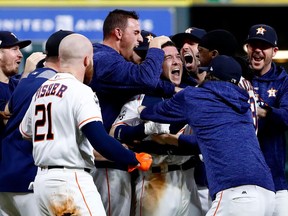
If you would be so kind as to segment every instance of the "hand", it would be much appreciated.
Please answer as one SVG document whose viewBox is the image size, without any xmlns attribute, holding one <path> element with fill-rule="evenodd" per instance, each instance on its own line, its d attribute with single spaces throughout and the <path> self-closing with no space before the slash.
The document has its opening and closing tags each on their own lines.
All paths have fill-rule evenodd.
<svg viewBox="0 0 288 216">
<path fill-rule="evenodd" d="M 258 103 L 257 111 L 257 115 L 259 118 L 263 118 L 267 116 L 268 112 L 270 112 L 272 109 L 262 98 L 258 97 L 257 105 Z"/>
<path fill-rule="evenodd" d="M 157 48 L 161 49 L 161 46 L 165 43 L 169 41 L 170 41 L 172 40 L 168 37 L 163 35 L 161 36 L 155 37 L 149 44 L 149 48 Z"/>
<path fill-rule="evenodd" d="M 267 114 L 268 111 L 267 110 L 260 107 L 257 107 L 257 116 L 260 118 L 265 118 Z"/>
<path fill-rule="evenodd" d="M 137 110 L 139 114 L 143 111 L 143 109 L 147 108 L 146 107 L 141 105 L 141 106 L 138 107 Z"/>
<path fill-rule="evenodd" d="M 44 59 L 47 56 L 41 52 L 35 52 L 33 53 L 26 59 L 24 71 L 22 74 L 21 78 L 24 78 L 28 76 L 28 74 L 36 69 L 36 66 L 40 60 Z"/>
<path fill-rule="evenodd" d="M 5 107 L 4 111 L 0 111 L 0 119 L 4 125 L 6 125 L 8 121 L 12 114 L 10 112 L 8 106 L 8 102 L 5 106 Z"/>
<path fill-rule="evenodd" d="M 0 118 L 4 120 L 8 120 L 10 118 L 11 114 L 4 111 L 0 111 Z"/>
<path fill-rule="evenodd" d="M 136 166 L 129 166 L 128 168 L 128 172 L 132 172 L 133 170 L 138 169 L 144 171 L 148 171 L 150 168 L 153 161 L 152 156 L 150 154 L 142 152 L 143 153 L 135 153 L 136 158 L 139 162 L 140 163 Z"/>
</svg>

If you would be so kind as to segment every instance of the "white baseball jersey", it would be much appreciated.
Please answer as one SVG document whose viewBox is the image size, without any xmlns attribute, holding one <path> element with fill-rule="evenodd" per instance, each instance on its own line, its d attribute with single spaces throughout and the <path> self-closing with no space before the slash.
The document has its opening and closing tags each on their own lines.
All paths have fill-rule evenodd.
<svg viewBox="0 0 288 216">
<path fill-rule="evenodd" d="M 177 169 L 179 170 L 168 171 L 168 165 L 179 165 L 183 164 L 191 158 L 191 156 L 171 155 L 172 154 L 163 155 L 151 154 L 153 158 L 152 168 L 147 172 L 139 171 L 139 175 L 135 182 L 135 197 L 136 201 L 133 207 L 135 216 L 143 215 L 141 216 L 155 216 L 159 215 L 174 216 L 178 215 L 185 216 L 191 215 L 198 216 L 202 215 L 201 205 L 194 177 L 194 168 L 190 168 L 186 170 Z M 135 96 L 123 106 L 119 115 L 113 125 L 119 125 L 124 124 L 126 125 L 135 126 L 143 122 L 140 118 L 137 108 L 142 104 L 145 94 Z M 162 172 L 153 172 L 154 167 L 161 168 Z M 184 128 L 181 131 L 183 134 Z M 168 202 L 172 205 L 167 205 Z M 150 138 L 148 136 L 145 140 Z M 121 178 L 119 175 L 117 179 Z"/>
<path fill-rule="evenodd" d="M 94 163 L 93 148 L 87 139 L 80 130 L 84 125 L 92 121 L 102 121 L 101 111 L 98 103 L 98 99 L 95 93 L 90 88 L 79 81 L 72 75 L 68 73 L 59 73 L 45 82 L 34 95 L 30 105 L 19 127 L 20 131 L 24 137 L 32 138 L 33 142 L 33 155 L 36 165 L 40 167 L 45 166 L 62 166 L 76 168 L 94 168 Z"/>
<path fill-rule="evenodd" d="M 144 121 L 140 119 L 140 116 L 137 110 L 138 107 L 142 105 L 142 102 L 145 96 L 144 94 L 140 94 L 142 95 L 137 95 L 133 97 L 132 97 L 131 101 L 127 102 L 122 108 L 120 114 L 115 121 L 113 125 L 125 124 L 127 125 L 134 126 L 138 125 Z M 168 155 L 161 155 L 151 154 L 153 155 L 153 159 L 152 166 L 161 164 L 165 162 L 165 163 L 170 164 L 174 164 L 178 165 L 182 164 L 191 158 L 191 156 Z M 144 139 L 150 139 L 150 137 L 148 137 Z"/>
<path fill-rule="evenodd" d="M 249 81 L 243 77 L 241 77 L 240 82 L 239 80 L 238 86 L 247 91 L 249 95 L 249 99 L 250 107 L 252 113 L 253 121 L 255 129 L 256 135 L 258 131 L 258 119 L 257 112 L 258 102 L 257 104 L 258 98 L 255 93 L 252 85 L 250 81 Z"/>
</svg>

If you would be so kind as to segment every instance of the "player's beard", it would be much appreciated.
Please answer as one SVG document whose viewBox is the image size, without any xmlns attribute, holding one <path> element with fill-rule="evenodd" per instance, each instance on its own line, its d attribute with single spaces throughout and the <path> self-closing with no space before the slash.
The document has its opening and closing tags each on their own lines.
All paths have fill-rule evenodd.
<svg viewBox="0 0 288 216">
<path fill-rule="evenodd" d="M 85 70 L 84 79 L 83 83 L 87 85 L 90 84 L 91 81 L 93 76 L 93 66 L 91 62 L 90 62 L 88 66 L 87 66 Z"/>
</svg>

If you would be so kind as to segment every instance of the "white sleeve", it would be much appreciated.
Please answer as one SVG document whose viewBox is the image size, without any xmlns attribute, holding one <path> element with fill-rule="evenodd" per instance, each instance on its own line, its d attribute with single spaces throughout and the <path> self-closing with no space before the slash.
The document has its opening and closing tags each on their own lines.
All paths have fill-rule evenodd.
<svg viewBox="0 0 288 216">
<path fill-rule="evenodd" d="M 32 102 L 31 102 L 28 109 L 25 114 L 24 118 L 22 120 L 19 126 L 19 130 L 23 137 L 26 138 L 31 139 L 32 137 L 33 132 L 32 129 Z M 32 100 L 33 102 L 33 99 Z"/>
<path fill-rule="evenodd" d="M 76 111 L 75 116 L 77 120 L 78 125 L 80 129 L 86 124 L 93 121 L 101 121 L 102 123 L 102 116 L 98 98 L 94 92 L 88 87 L 87 86 L 85 93 L 84 95 L 82 91 L 79 95 L 78 105 L 76 106 L 75 113 Z"/>
<path fill-rule="evenodd" d="M 139 124 L 143 121 L 140 118 L 140 116 L 137 109 L 140 106 L 145 95 L 143 94 L 141 95 L 137 95 L 131 98 L 132 99 L 125 104 L 124 104 L 120 112 L 120 113 L 114 122 L 112 126 L 118 125 L 125 124 L 132 126 L 134 126 Z"/>
</svg>

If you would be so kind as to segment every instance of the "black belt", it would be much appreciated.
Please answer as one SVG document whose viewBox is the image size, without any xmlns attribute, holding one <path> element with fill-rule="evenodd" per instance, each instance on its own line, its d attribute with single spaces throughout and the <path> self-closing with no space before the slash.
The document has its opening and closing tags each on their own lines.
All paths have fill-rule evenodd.
<svg viewBox="0 0 288 216">
<path fill-rule="evenodd" d="M 172 165 L 160 166 L 152 167 L 152 173 L 163 173 L 171 171 L 181 170 L 185 170 L 184 171 L 189 169 L 195 167 L 196 164 L 195 159 L 190 159 L 184 163 L 180 165 Z"/>
<path fill-rule="evenodd" d="M 63 169 L 67 167 L 62 166 L 47 166 L 48 171 L 50 169 Z M 83 168 L 83 170 L 89 173 L 90 173 L 91 170 L 88 168 Z M 73 169 L 74 168 L 67 168 L 69 169 Z M 74 169 L 79 169 L 80 168 L 76 168 Z"/>
<path fill-rule="evenodd" d="M 124 165 L 117 163 L 109 161 L 95 161 L 97 160 L 94 161 L 96 168 L 105 168 L 116 169 L 124 171 L 128 171 L 128 166 L 126 165 Z"/>
</svg>

